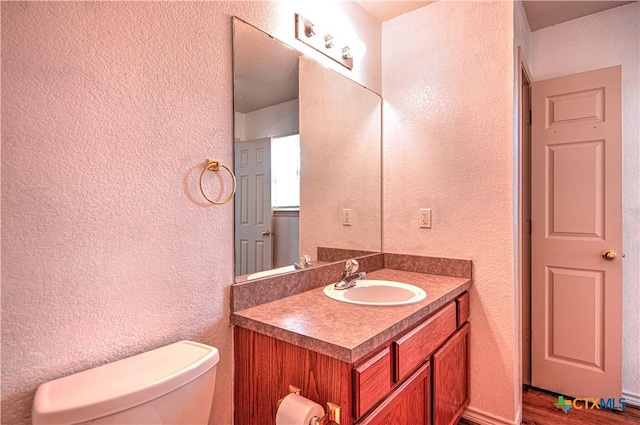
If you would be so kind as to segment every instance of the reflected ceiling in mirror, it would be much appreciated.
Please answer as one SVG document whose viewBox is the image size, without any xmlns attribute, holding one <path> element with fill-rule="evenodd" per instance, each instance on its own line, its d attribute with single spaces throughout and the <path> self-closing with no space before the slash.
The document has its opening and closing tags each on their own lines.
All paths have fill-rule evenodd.
<svg viewBox="0 0 640 425">
<path fill-rule="evenodd" d="M 290 272 L 292 265 L 307 266 L 299 257 L 307 253 L 313 265 L 342 260 L 369 253 L 381 251 L 381 99 L 378 95 L 239 19 L 233 18 L 234 86 L 234 167 L 238 183 L 235 199 L 235 273 L 239 282 L 266 270 Z"/>
</svg>

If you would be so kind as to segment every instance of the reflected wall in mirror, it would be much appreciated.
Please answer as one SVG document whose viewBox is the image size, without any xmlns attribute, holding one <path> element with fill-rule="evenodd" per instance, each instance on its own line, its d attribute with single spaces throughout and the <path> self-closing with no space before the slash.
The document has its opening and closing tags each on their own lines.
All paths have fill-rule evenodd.
<svg viewBox="0 0 640 425">
<path fill-rule="evenodd" d="M 381 99 L 378 95 L 284 44 L 238 18 L 233 18 L 234 82 L 234 166 L 238 184 L 235 200 L 235 273 L 241 280 L 292 271 L 301 254 L 309 254 L 314 265 L 381 251 Z"/>
</svg>

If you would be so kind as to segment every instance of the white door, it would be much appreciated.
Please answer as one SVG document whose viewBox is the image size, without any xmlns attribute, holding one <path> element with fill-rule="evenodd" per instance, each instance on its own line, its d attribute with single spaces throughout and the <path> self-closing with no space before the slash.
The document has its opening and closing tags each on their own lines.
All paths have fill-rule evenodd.
<svg viewBox="0 0 640 425">
<path fill-rule="evenodd" d="M 621 274 L 621 66 L 532 83 L 532 371 L 532 385 L 566 395 L 578 397 L 621 397 L 622 284 Z M 604 259 L 603 252 L 610 249 L 618 255 L 612 259 Z"/>
<path fill-rule="evenodd" d="M 271 226 L 272 220 L 271 197 L 271 172 L 270 137 L 235 143 L 235 168 L 237 183 L 237 191 L 235 199 L 235 275 L 243 275 L 265 270 L 272 268 L 272 247 Z"/>
</svg>

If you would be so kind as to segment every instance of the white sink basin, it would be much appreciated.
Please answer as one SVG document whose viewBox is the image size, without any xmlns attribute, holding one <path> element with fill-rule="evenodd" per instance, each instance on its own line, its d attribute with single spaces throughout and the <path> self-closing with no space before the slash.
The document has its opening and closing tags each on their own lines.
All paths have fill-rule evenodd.
<svg viewBox="0 0 640 425">
<path fill-rule="evenodd" d="M 422 289 L 411 284 L 382 280 L 358 280 L 355 286 L 345 290 L 336 290 L 333 283 L 324 288 L 324 294 L 330 298 L 339 301 L 355 304 L 377 306 L 396 306 L 413 304 L 425 300 L 427 293 Z"/>
<path fill-rule="evenodd" d="M 251 280 L 266 277 L 275 275 L 285 273 L 291 272 L 296 270 L 294 266 L 290 265 L 291 266 L 286 266 L 254 273 L 247 276 L 247 280 Z"/>
</svg>

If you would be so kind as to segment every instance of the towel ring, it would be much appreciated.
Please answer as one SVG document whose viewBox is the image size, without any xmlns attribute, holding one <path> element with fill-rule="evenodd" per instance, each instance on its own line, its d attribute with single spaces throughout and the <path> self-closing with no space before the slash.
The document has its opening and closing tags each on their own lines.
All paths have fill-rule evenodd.
<svg viewBox="0 0 640 425">
<path fill-rule="evenodd" d="M 236 178 L 231 169 L 221 162 L 216 160 L 207 159 L 207 165 L 202 171 L 200 175 L 199 184 L 201 192 L 205 199 L 209 202 L 216 205 L 222 205 L 227 203 L 231 200 L 234 195 L 236 191 Z M 230 194 L 227 198 L 222 201 L 215 201 L 211 199 L 205 194 L 202 183 L 202 180 L 205 172 L 209 170 L 212 171 L 219 171 L 221 167 L 226 169 L 230 175 L 232 179 L 232 190 Z"/>
</svg>

